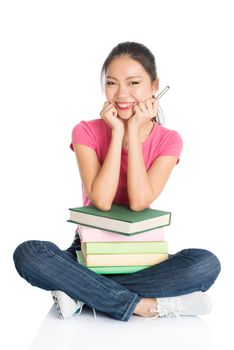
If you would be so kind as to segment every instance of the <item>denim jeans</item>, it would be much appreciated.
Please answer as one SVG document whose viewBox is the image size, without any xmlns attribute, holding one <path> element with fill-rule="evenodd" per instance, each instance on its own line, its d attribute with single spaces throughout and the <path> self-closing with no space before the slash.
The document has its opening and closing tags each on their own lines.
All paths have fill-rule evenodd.
<svg viewBox="0 0 234 350">
<path fill-rule="evenodd" d="M 80 242 L 77 236 L 75 242 L 66 250 L 60 250 L 53 242 L 32 240 L 21 243 L 16 249 L 14 253 L 14 258 L 15 266 L 19 274 L 32 285 L 47 290 L 62 290 L 72 298 L 83 302 L 93 308 L 105 313 L 115 319 L 123 321 L 128 321 L 140 300 L 145 297 L 150 298 L 158 298 L 182 295 L 196 291 L 205 291 L 214 283 L 221 269 L 219 260 L 214 254 L 207 250 L 201 249 L 184 249 L 173 255 L 169 255 L 167 260 L 137 272 L 128 274 L 113 274 L 99 275 L 77 262 L 76 257 L 75 250 L 80 249 Z"/>
</svg>

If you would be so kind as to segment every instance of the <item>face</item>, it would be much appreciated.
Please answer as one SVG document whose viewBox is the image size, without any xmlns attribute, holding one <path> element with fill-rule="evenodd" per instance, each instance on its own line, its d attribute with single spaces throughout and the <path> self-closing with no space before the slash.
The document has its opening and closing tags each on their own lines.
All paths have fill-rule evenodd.
<svg viewBox="0 0 234 350">
<path fill-rule="evenodd" d="M 133 105 L 142 102 L 151 97 L 156 92 L 158 85 L 158 80 L 152 83 L 149 75 L 144 68 L 139 62 L 132 59 L 129 56 L 125 55 L 116 58 L 112 60 L 108 67 L 106 72 L 105 83 L 105 92 L 107 101 L 114 104 L 118 112 L 118 116 L 122 119 L 129 119 L 133 114 Z"/>
</svg>

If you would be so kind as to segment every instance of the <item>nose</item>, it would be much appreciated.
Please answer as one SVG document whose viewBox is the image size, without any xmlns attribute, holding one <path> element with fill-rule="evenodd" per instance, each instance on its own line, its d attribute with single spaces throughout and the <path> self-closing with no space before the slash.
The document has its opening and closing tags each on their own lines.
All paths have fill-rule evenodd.
<svg viewBox="0 0 234 350">
<path fill-rule="evenodd" d="M 115 95 L 116 95 L 116 98 L 121 99 L 127 97 L 125 96 L 129 96 L 129 94 L 127 86 L 123 85 L 119 85 Z"/>
</svg>

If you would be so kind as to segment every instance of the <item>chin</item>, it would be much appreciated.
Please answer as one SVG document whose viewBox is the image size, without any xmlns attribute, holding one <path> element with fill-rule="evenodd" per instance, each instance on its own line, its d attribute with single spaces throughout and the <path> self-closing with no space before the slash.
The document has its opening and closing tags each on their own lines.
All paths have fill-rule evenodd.
<svg viewBox="0 0 234 350">
<path fill-rule="evenodd" d="M 129 112 L 122 112 L 122 111 L 118 113 L 118 115 L 120 119 L 127 120 L 131 118 L 133 114 L 132 110 L 131 112 L 127 111 Z"/>
</svg>

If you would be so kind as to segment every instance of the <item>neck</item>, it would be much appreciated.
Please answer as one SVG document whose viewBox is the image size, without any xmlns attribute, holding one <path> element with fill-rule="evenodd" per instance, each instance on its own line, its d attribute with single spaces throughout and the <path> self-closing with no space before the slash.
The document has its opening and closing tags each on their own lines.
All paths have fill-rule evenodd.
<svg viewBox="0 0 234 350">
<path fill-rule="evenodd" d="M 142 143 L 147 138 L 151 131 L 154 124 L 154 121 L 149 120 L 146 124 L 145 123 L 142 127 L 140 131 L 141 139 Z M 128 143 L 128 120 L 124 120 L 123 123 L 124 121 L 125 132 L 124 130 L 123 145 L 125 147 L 127 147 Z"/>
</svg>

